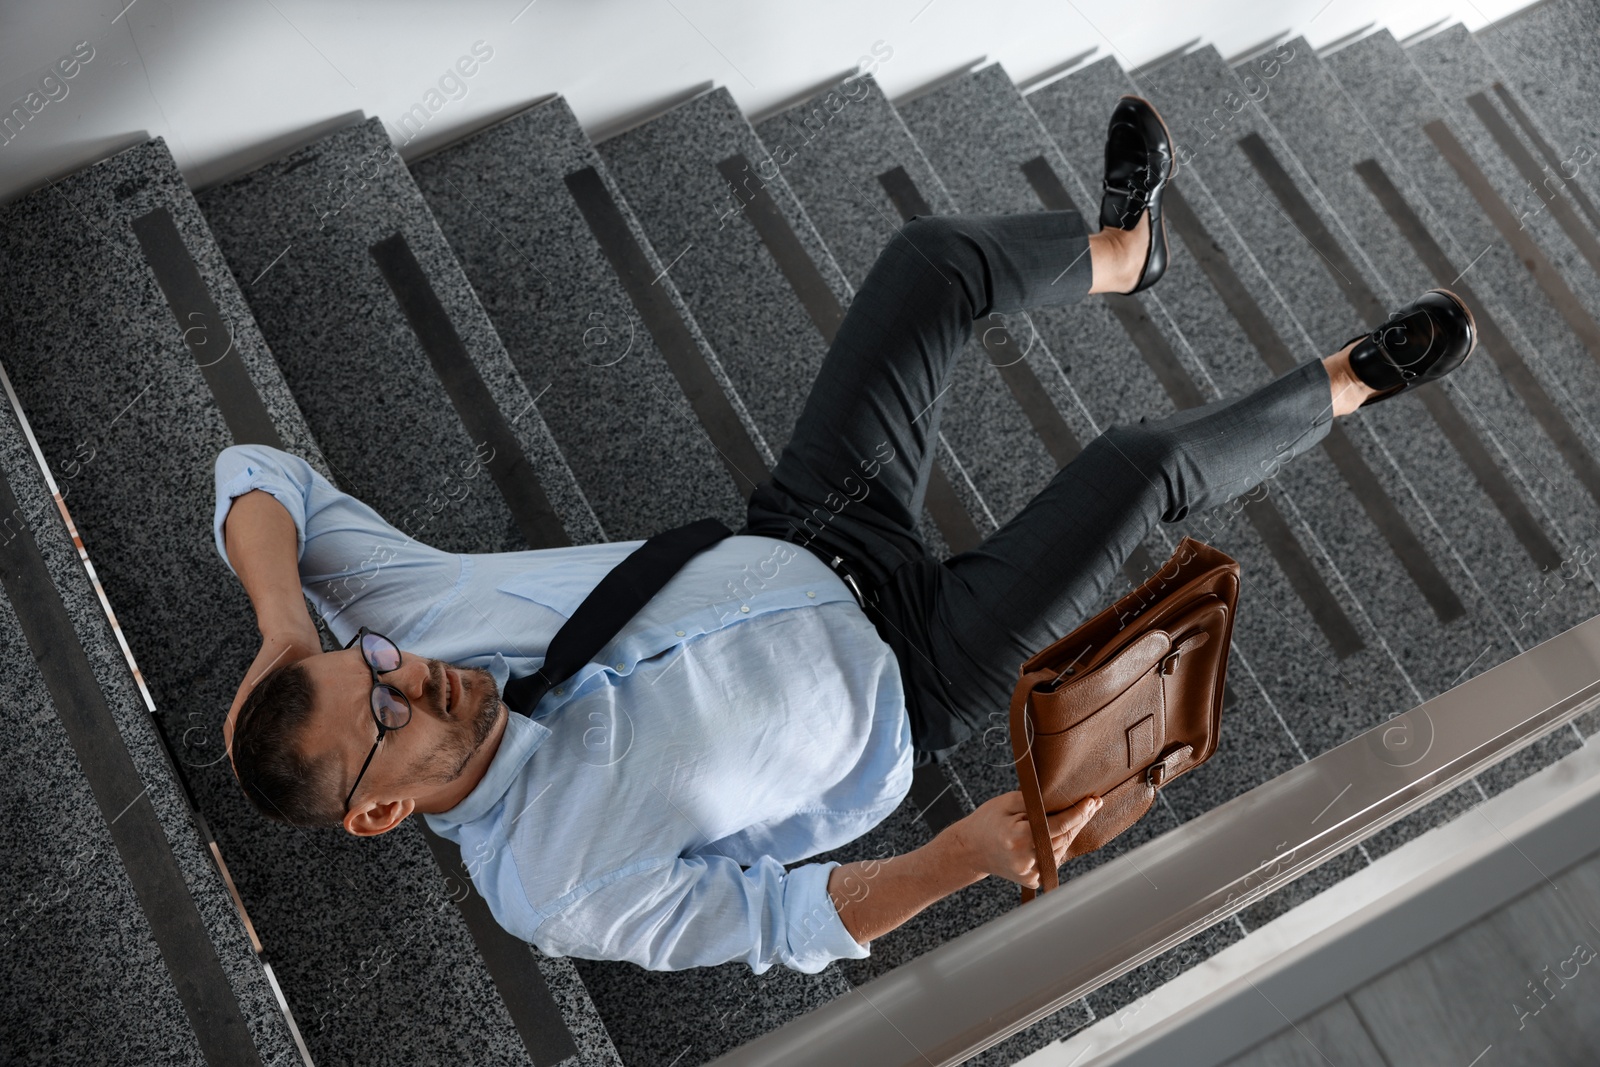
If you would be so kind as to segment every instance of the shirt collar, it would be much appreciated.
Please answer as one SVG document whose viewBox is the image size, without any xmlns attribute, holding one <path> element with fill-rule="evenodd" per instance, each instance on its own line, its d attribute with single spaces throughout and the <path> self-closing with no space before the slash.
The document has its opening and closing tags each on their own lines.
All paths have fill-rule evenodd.
<svg viewBox="0 0 1600 1067">
<path fill-rule="evenodd" d="M 482 778 L 469 794 L 453 807 L 442 813 L 430 813 L 425 816 L 437 831 L 440 827 L 466 824 L 484 816 L 502 797 L 518 777 L 529 759 L 551 733 L 548 728 L 523 715 L 508 710 L 506 725 L 498 748 Z M 497 654 L 487 667 L 495 679 L 497 688 L 502 691 L 509 676 L 509 667 L 502 656 Z"/>
</svg>

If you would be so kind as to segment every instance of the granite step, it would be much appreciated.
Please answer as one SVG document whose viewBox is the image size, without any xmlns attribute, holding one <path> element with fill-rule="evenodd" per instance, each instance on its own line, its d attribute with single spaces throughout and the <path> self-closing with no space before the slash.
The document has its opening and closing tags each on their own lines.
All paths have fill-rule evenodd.
<svg viewBox="0 0 1600 1067">
<path fill-rule="evenodd" d="M 434 1046 L 466 1018 L 485 1034 L 484 1057 L 525 1064 L 527 1056 L 476 954 L 469 931 L 418 830 L 403 830 L 376 848 L 339 834 L 316 838 L 264 821 L 248 807 L 225 758 L 219 729 L 241 678 L 260 646 L 248 600 L 211 543 L 215 455 L 232 443 L 261 442 L 302 455 L 325 477 L 332 477 L 205 222 L 162 141 L 137 146 L 8 207 L 7 256 L 24 265 L 8 276 L 11 379 L 47 462 L 63 472 L 63 493 L 146 682 L 188 790 L 212 832 L 313 1057 L 340 1058 L 384 1046 L 360 1015 L 368 996 L 406 1007 L 428 1036 L 393 1034 L 410 1048 Z M 423 904 L 398 921 L 365 905 L 369 886 L 388 886 Z M 510 1039 L 494 1049 L 502 1024 Z"/>
<path fill-rule="evenodd" d="M 281 985 L 306 989 L 299 963 L 328 949 L 321 930 L 308 930 L 301 911 L 306 893 L 296 872 L 313 869 L 375 885 L 397 875 L 369 862 L 357 866 L 264 823 L 249 810 L 225 760 L 219 728 L 241 677 L 260 646 L 247 599 L 210 542 L 214 497 L 211 469 L 217 452 L 240 438 L 263 440 L 322 460 L 163 141 L 156 139 L 132 147 L 5 206 L 1 228 L 0 329 L 9 381 L 73 520 L 153 701 L 155 726 L 167 740 L 180 785 L 243 896 L 248 921 Z M 291 999 L 291 1010 L 309 1044 L 319 1026 L 318 1002 L 304 995 Z M 236 922 L 195 877 L 191 886 L 215 931 Z M 349 930 L 376 942 L 377 931 L 354 903 L 332 905 Z M 173 803 L 140 743 L 138 762 L 166 815 Z M 229 417 L 213 399 L 213 389 L 245 398 Z M 187 869 L 193 862 L 183 847 L 176 854 Z"/>
<path fill-rule="evenodd" d="M 401 530 L 443 550 L 457 552 L 507 551 L 600 539 L 602 531 L 543 420 L 382 125 L 375 117 L 332 133 L 240 177 L 200 192 L 197 198 L 304 415 L 341 486 L 360 497 Z M 438 494 L 453 494 L 461 481 L 477 482 L 447 508 L 436 508 Z"/>
<path fill-rule="evenodd" d="M 1349 101 L 1400 168 L 1392 178 L 1376 156 L 1359 170 L 1370 191 L 1384 193 L 1388 215 L 1416 247 L 1428 250 L 1431 271 L 1473 304 L 1486 349 L 1526 405 L 1525 423 L 1544 425 L 1561 458 L 1537 469 L 1550 494 L 1594 498 L 1593 484 L 1600 472 L 1594 456 L 1600 440 L 1600 345 L 1586 344 L 1580 329 L 1600 338 L 1600 329 L 1553 270 L 1536 277 L 1526 267 L 1546 250 L 1565 249 L 1565 277 L 1600 300 L 1600 281 L 1550 216 L 1523 215 L 1529 229 L 1521 231 L 1509 205 L 1521 183 L 1515 164 L 1502 154 L 1466 99 L 1483 94 L 1478 103 L 1488 106 L 1494 70 L 1470 35 L 1448 31 L 1433 38 L 1431 48 L 1403 50 L 1388 32 L 1376 33 L 1329 56 L 1324 62 Z M 1566 577 L 1548 574 L 1522 606 L 1534 612 L 1565 598 Z M 1587 509 L 1573 526 L 1576 555 L 1569 571 L 1593 554 L 1599 531 Z"/>
<path fill-rule="evenodd" d="M 1557 166 L 1577 154 L 1575 182 L 1584 188 L 1591 204 L 1600 204 L 1600 159 L 1595 158 L 1594 131 L 1600 127 L 1600 69 L 1595 64 L 1592 43 L 1600 34 L 1600 9 L 1590 0 L 1544 0 L 1488 27 L 1474 37 L 1498 67 L 1499 79 L 1523 101 L 1557 158 Z M 1600 223 L 1591 217 L 1590 224 L 1600 231 Z M 1565 177 L 1573 166 L 1559 172 Z"/>
<path fill-rule="evenodd" d="M 1451 168 L 1472 194 L 1474 222 L 1483 213 L 1494 223 L 1492 228 L 1477 224 L 1486 237 L 1473 253 L 1490 243 L 1505 244 L 1529 275 L 1516 290 L 1527 295 L 1528 303 L 1513 302 L 1517 307 L 1543 308 L 1537 322 L 1562 335 L 1568 346 L 1576 336 L 1590 361 L 1600 360 L 1600 322 L 1595 321 L 1600 293 L 1600 212 L 1580 182 L 1586 175 L 1573 149 L 1559 152 L 1529 103 L 1504 83 L 1502 72 L 1476 39 L 1458 24 L 1402 51 L 1434 91 L 1424 97 L 1435 104 L 1426 121 L 1439 121 L 1466 151 L 1450 153 Z M 1449 140 L 1435 130 L 1426 140 L 1440 139 L 1440 149 L 1450 149 Z M 1347 64 L 1379 47 L 1365 44 Z M 1600 155 L 1588 159 L 1592 171 Z"/>
<path fill-rule="evenodd" d="M 1316 161 L 1356 150 L 1358 128 L 1336 99 L 1297 93 L 1294 123 L 1284 134 L 1312 160 L 1310 175 L 1260 109 L 1247 106 L 1252 96 L 1282 111 L 1297 69 L 1307 78 L 1327 78 L 1311 50 L 1301 40 L 1250 61 L 1249 82 L 1243 82 L 1207 47 L 1141 76 L 1139 83 L 1172 125 L 1197 195 L 1187 199 L 1210 205 L 1275 300 L 1267 309 L 1280 333 L 1302 335 L 1334 347 L 1381 320 L 1385 313 L 1434 284 L 1383 216 L 1372 218 L 1350 160 L 1325 166 Z M 1474 359 L 1441 388 L 1375 406 L 1349 421 L 1351 435 L 1397 501 L 1403 502 L 1435 559 L 1453 563 L 1449 574 L 1473 614 L 1491 621 L 1495 644 L 1475 647 L 1451 643 L 1414 667 L 1429 695 L 1565 627 L 1550 611 L 1519 631 L 1519 606 L 1543 567 L 1557 568 L 1566 549 L 1559 518 L 1543 512 L 1544 501 L 1521 480 L 1525 472 L 1506 458 L 1507 438 L 1480 425 L 1489 398 L 1511 396 L 1491 359 Z M 1458 811 L 1485 787 L 1480 782 L 1412 816 L 1404 831 L 1387 830 L 1364 845 L 1373 856 Z M 1384 240 L 1383 255 L 1371 256 L 1362 241 Z M 1573 618 L 1593 611 L 1576 604 Z M 1519 444 L 1527 430 L 1510 428 Z"/>
<path fill-rule="evenodd" d="M 765 450 L 758 470 L 746 462 L 737 488 L 746 496 L 781 451 L 850 292 L 788 190 L 745 177 L 766 155 L 746 120 L 723 97 L 702 97 L 656 121 L 676 127 L 658 136 L 652 124 L 609 144 L 597 158 L 569 109 L 560 100 L 541 105 L 417 163 L 417 175 L 519 361 L 561 350 L 561 330 L 583 325 L 594 307 L 620 320 L 624 277 L 567 189 L 572 173 L 591 170 L 627 223 L 632 240 L 649 259 L 651 287 L 671 294 L 673 315 L 692 333 L 694 348 L 668 360 L 699 360 L 718 369 L 718 383 L 730 403 L 747 411 L 749 437 Z M 743 962 L 673 973 L 648 972 L 626 962 L 574 960 L 625 1063 L 678 1062 L 683 1067 L 708 1061 L 851 988 L 839 961 L 814 976 L 777 968 L 755 976 Z M 655 458 L 673 455 L 682 473 L 663 467 L 658 480 L 728 486 L 707 457 L 685 450 L 684 438 L 727 452 L 731 426 L 699 411 L 660 428 L 649 406 L 636 424 L 624 424 L 602 409 L 558 432 L 568 454 L 583 455 L 583 438 L 609 436 L 613 447 L 653 458 L 641 471 L 656 478 Z M 901 808 L 861 839 L 805 862 L 839 862 L 901 854 L 932 838 L 930 824 L 945 825 L 970 809 L 964 791 L 942 768 L 922 768 Z M 602 464 L 578 465 L 580 481 L 592 499 L 608 496 L 624 527 L 644 534 L 704 513 L 692 496 L 614 494 L 612 473 Z M 548 278 L 571 278 L 576 291 L 550 303 L 562 317 L 517 304 L 515 287 L 504 281 L 511 256 Z M 714 225 L 683 235 L 672 228 L 682 204 L 715 203 Z M 633 330 L 636 375 L 661 360 L 655 331 L 644 323 Z M 619 153 L 625 173 L 644 173 L 645 208 L 620 176 L 605 149 Z M 726 197 L 731 174 L 748 203 L 732 211 Z M 938 526 L 924 517 L 924 534 L 942 546 Z M 717 1027 L 704 1026 L 707 1006 L 716 1006 Z"/>
<path fill-rule="evenodd" d="M 1338 565 L 1336 585 L 1359 597 L 1359 617 L 1374 630 L 1389 670 L 1402 672 L 1417 701 L 1467 677 L 1462 664 L 1440 673 L 1438 647 L 1461 642 L 1481 651 L 1499 631 L 1479 613 L 1447 620 L 1443 604 L 1471 602 L 1470 582 L 1403 482 L 1395 483 L 1389 463 L 1364 454 L 1347 422 L 1340 420 L 1321 451 L 1286 465 L 1274 481 L 1293 501 L 1315 543 L 1331 552 Z M 1152 296 L 1168 305 L 1170 318 L 1204 360 L 1207 377 L 1229 392 L 1245 391 L 1298 362 L 1326 353 L 1288 313 L 1256 254 L 1206 192 L 1200 168 L 1187 158 L 1170 190 L 1167 211 L 1172 265 Z M 1109 57 L 1032 92 L 1026 99 L 1070 157 L 1096 167 L 1103 151 L 1105 119 L 1119 96 L 1141 90 Z M 1415 825 L 1403 821 L 1385 831 L 1387 835 L 1320 868 L 1242 913 L 1243 923 L 1252 929 L 1424 828 L 1429 815 Z M 1302 721 L 1290 726 L 1307 758 L 1328 747 L 1317 704 L 1274 696 L 1273 706 Z M 1394 707 L 1359 710 L 1342 724 L 1347 736 L 1397 711 Z M 1471 786 L 1435 814 L 1457 811 L 1480 795 Z M 1174 126 L 1180 145 L 1192 143 Z M 1090 170 L 1083 184 L 1093 190 Z M 1269 691 L 1282 679 L 1267 679 Z"/>
<path fill-rule="evenodd" d="M 1344 535 L 1368 550 L 1379 534 L 1372 528 L 1345 534 L 1350 519 L 1364 517 L 1353 499 L 1330 498 L 1331 461 L 1315 452 L 1283 469 L 1269 497 L 1253 507 L 1271 507 L 1271 524 L 1224 512 L 1211 524 L 1182 523 L 1178 529 L 1218 545 L 1242 561 L 1259 603 L 1271 603 L 1272 612 L 1242 612 L 1235 647 L 1239 694 L 1222 749 L 1205 772 L 1162 792 L 1174 820 L 1185 821 L 1363 728 L 1362 716 L 1411 706 L 1413 695 L 1381 632 L 1373 632 L 1374 608 L 1350 592 L 1412 591 L 1380 576 L 1343 572 L 1322 556 L 1323 545 Z M 1032 316 L 1046 346 L 1073 355 L 1076 388 L 1102 425 L 1157 414 L 1251 387 L 1272 376 L 1264 367 L 1228 366 L 1213 353 L 1246 354 L 1248 346 L 1184 251 L 1175 248 L 1175 260 L 1158 292 L 1118 301 L 1097 299 L 1069 309 L 1046 309 Z M 963 209 L 1009 212 L 1085 206 L 1098 215 L 1097 182 L 1088 166 L 1065 157 L 1000 67 L 990 67 L 945 85 L 901 110 Z M 1183 949 L 1093 993 L 1088 1000 L 1098 1015 L 1114 1011 L 1177 970 L 1185 969 L 1295 902 L 1360 862 L 1355 855 L 1332 864 L 1288 893 L 1187 943 Z M 1098 171 L 1107 115 L 1127 84 L 1084 87 L 1064 106 L 1081 121 L 1098 129 L 1075 146 Z M 1357 649 L 1340 649 L 1312 620 L 1332 609 L 1360 636 Z M 1435 613 L 1414 593 L 1407 602 L 1380 596 L 1378 606 L 1404 614 L 1437 632 Z M 1302 638 L 1292 648 L 1283 639 L 1286 617 Z M 1317 562 L 1294 540 L 1297 534 L 1317 548 Z M 1283 512 L 1296 516 L 1292 529 Z"/>
<path fill-rule="evenodd" d="M 1340 423 L 1335 423 L 1320 449 L 1284 467 L 1274 479 L 1274 492 L 1292 511 L 1338 588 L 1354 599 L 1355 614 L 1374 635 L 1379 670 L 1399 674 L 1414 698 L 1412 664 L 1429 661 L 1439 641 L 1467 640 L 1482 624 L 1467 617 L 1459 593 L 1445 575 L 1449 565 L 1433 552 Z M 1194 204 L 1192 176 L 1180 173 L 1166 198 L 1171 265 L 1151 297 L 1164 305 L 1164 318 L 1201 362 L 1207 379 L 1229 394 L 1247 392 L 1299 362 L 1325 354 L 1301 333 L 1281 334 L 1263 309 L 1274 298 L 1248 268 L 1248 255 L 1235 246 L 1227 221 Z M 1100 61 L 1028 95 L 1027 100 L 1071 160 L 1082 161 L 1080 177 L 1091 198 L 1105 139 L 1105 119 L 1121 96 L 1140 90 L 1115 62 Z M 1255 929 L 1366 864 L 1369 854 L 1359 849 L 1341 855 L 1240 913 L 1245 929 Z M 1321 715 L 1300 696 L 1275 692 L 1284 679 L 1261 678 L 1273 707 L 1282 709 L 1303 758 L 1327 746 Z M 1343 725 L 1342 738 L 1397 708 L 1364 708 Z"/>
<path fill-rule="evenodd" d="M 1307 51 L 1303 61 L 1285 65 L 1260 107 L 1289 152 L 1324 199 L 1329 216 L 1342 228 L 1347 246 L 1370 266 L 1370 277 L 1395 307 L 1427 287 L 1461 285 L 1463 299 L 1483 300 L 1480 352 L 1444 384 L 1479 434 L 1496 447 L 1500 464 L 1562 550 L 1562 563 L 1576 559 L 1593 536 L 1600 513 L 1600 472 L 1592 453 L 1593 443 L 1576 430 L 1590 415 L 1572 399 L 1596 369 L 1568 344 L 1565 361 L 1554 337 L 1537 360 L 1526 339 L 1515 346 L 1504 337 L 1522 322 L 1531 329 L 1540 316 L 1531 306 L 1511 317 L 1512 292 L 1497 289 L 1494 273 L 1477 279 L 1463 273 L 1481 244 L 1466 252 L 1467 241 L 1451 242 L 1456 214 L 1472 214 L 1468 204 L 1436 202 L 1434 217 L 1426 222 L 1399 188 L 1410 184 L 1416 197 L 1449 187 L 1412 171 L 1403 157 L 1390 153 L 1318 56 L 1299 38 L 1290 46 Z M 1512 633 L 1484 656 L 1494 663 L 1596 614 L 1600 598 L 1592 580 L 1568 583 L 1553 595 L 1543 596 L 1524 633 Z M 1506 763 L 1476 776 L 1486 793 L 1498 792 L 1583 743 L 1576 726 L 1547 736 Z M 1480 580 L 1508 596 L 1514 588 L 1525 603 L 1544 575 L 1500 566 L 1486 569 Z M 1396 63 L 1395 70 L 1361 90 L 1368 99 L 1385 93 L 1407 96 L 1406 86 L 1388 87 L 1406 68 Z M 1422 86 L 1417 78 L 1411 88 L 1420 94 Z"/>
<path fill-rule="evenodd" d="M 0 649 L 5 649 L 3 744 L 9 758 L 2 805 L 7 813 L 0 887 L 7 904 L 0 926 L 0 978 L 6 985 L 6 1010 L 0 1014 L 0 1046 L 7 1060 L 37 1064 L 141 1062 L 294 1066 L 302 1061 L 296 1034 L 276 999 L 265 962 L 259 957 L 210 850 L 207 828 L 193 813 L 158 726 L 152 720 L 69 531 L 9 402 L 0 413 L 0 628 Z M 0 259 L 11 282 L 0 302 L 8 316 L 32 269 L 9 258 L 26 242 L 12 239 Z M 25 228 L 29 222 L 12 215 L 6 224 Z"/>
<path fill-rule="evenodd" d="M 600 143 L 599 151 L 696 318 L 710 346 L 769 443 L 774 463 L 788 440 L 852 290 L 823 241 L 780 175 L 766 179 L 762 144 L 726 89 L 715 89 Z M 949 457 L 940 457 L 918 531 L 932 553 L 967 547 L 981 536 L 984 506 Z"/>
<path fill-rule="evenodd" d="M 537 391 L 552 432 L 611 541 L 639 539 L 706 515 L 715 515 L 737 530 L 744 521 L 744 501 L 755 483 L 725 467 L 722 456 L 685 395 L 700 376 L 725 409 L 720 415 L 728 433 L 747 433 L 724 390 L 725 374 L 712 381 L 706 369 L 717 364 L 669 276 L 653 284 L 666 299 L 636 305 L 609 257 L 624 254 L 596 235 L 583 206 L 601 195 L 626 225 L 626 236 L 652 276 L 663 269 L 565 101 L 557 98 L 534 106 L 412 164 L 411 172 L 522 379 Z"/>
<path fill-rule="evenodd" d="M 449 552 L 497 552 L 603 540 L 602 527 L 416 186 L 377 119 L 333 132 L 254 171 L 201 193 L 198 199 L 260 327 L 329 462 L 334 484 L 372 505 L 403 532 Z M 544 957 L 497 925 L 477 891 L 457 892 L 459 911 L 418 915 L 414 929 L 373 940 L 387 956 L 419 949 L 424 938 L 438 947 L 423 967 L 396 978 L 396 998 L 413 998 L 437 1012 L 440 983 L 452 984 L 466 1016 L 443 1015 L 424 1040 L 439 1043 L 439 1056 L 466 1026 L 483 1045 L 475 1054 L 481 1062 L 542 1063 L 577 1057 L 582 1063 L 616 1063 L 616 1057 L 569 961 Z M 403 848 L 425 845 L 436 863 L 412 868 L 409 878 L 437 889 L 469 885 L 458 850 L 416 821 Z M 370 1050 L 372 1037 L 352 1031 L 340 1033 L 328 1052 L 361 1042 Z M 358 842 L 353 847 L 384 856 L 385 843 Z M 395 1035 L 413 1050 L 415 1035 Z"/>
</svg>

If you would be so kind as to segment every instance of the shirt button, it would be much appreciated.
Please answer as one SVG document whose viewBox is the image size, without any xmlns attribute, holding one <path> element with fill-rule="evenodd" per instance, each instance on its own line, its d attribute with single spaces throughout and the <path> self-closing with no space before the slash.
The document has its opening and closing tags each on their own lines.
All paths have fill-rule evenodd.
<svg viewBox="0 0 1600 1067">
<path fill-rule="evenodd" d="M 816 594 L 814 591 L 807 591 L 808 598 L 815 598 Z"/>
<path fill-rule="evenodd" d="M 564 687 L 557 687 L 554 689 L 554 693 L 559 696 L 564 695 Z"/>
<path fill-rule="evenodd" d="M 680 629 L 680 630 L 675 631 L 677 636 L 685 636 L 685 631 Z"/>
<path fill-rule="evenodd" d="M 744 613 L 748 613 L 750 609 L 748 605 L 742 605 L 740 610 Z"/>
<path fill-rule="evenodd" d="M 618 672 L 622 672 L 625 668 L 625 663 L 619 662 L 615 664 L 615 668 Z"/>
</svg>

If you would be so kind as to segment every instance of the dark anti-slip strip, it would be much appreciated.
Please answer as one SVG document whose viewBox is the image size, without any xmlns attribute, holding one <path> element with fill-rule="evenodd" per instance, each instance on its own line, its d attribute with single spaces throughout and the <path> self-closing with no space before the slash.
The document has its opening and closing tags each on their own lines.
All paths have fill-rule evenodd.
<svg viewBox="0 0 1600 1067">
<path fill-rule="evenodd" d="M 1581 301 L 1496 191 L 1470 154 L 1444 122 L 1436 120 L 1425 125 L 1424 129 L 1441 155 L 1447 160 L 1554 307 L 1595 360 L 1600 363 L 1600 325 L 1589 313 Z"/>
<path fill-rule="evenodd" d="M 562 547 L 571 543 L 520 443 L 483 382 L 452 322 L 403 235 L 398 232 L 372 245 L 369 251 L 403 312 L 474 445 L 489 444 L 493 452 L 485 466 L 530 548 Z"/>
<path fill-rule="evenodd" d="M 826 343 L 831 344 L 844 317 L 844 310 L 766 188 L 743 154 L 734 154 L 718 165 L 719 172 L 728 180 L 746 215 Z M 941 464 L 935 459 L 925 494 L 925 506 L 953 554 L 976 548 L 983 537 L 958 497 Z"/>
<path fill-rule="evenodd" d="M 166 206 L 132 219 L 131 228 L 177 322 L 183 338 L 218 403 L 235 444 L 261 444 L 283 449 L 282 440 L 234 345 L 231 329 L 223 320 Z"/>
<path fill-rule="evenodd" d="M 673 305 L 646 256 L 597 170 L 592 165 L 566 175 L 565 183 L 596 240 L 694 410 L 701 425 L 720 454 L 742 498 L 748 500 L 756 487 L 770 476 L 766 464 L 702 356 L 688 328 Z"/>
<path fill-rule="evenodd" d="M 1352 440 L 1336 420 L 1321 444 L 1351 491 L 1440 621 L 1447 624 L 1465 614 L 1465 607 Z M 1229 260 L 1175 186 L 1168 186 L 1165 201 L 1166 218 L 1273 375 L 1288 373 L 1297 365 L 1296 359 L 1232 266 Z"/>
<path fill-rule="evenodd" d="M 736 153 L 721 161 L 717 167 L 741 206 L 741 213 L 751 224 L 818 331 L 827 343 L 831 343 L 843 318 L 843 309 L 820 271 L 807 253 L 762 180 L 742 153 Z"/>
<path fill-rule="evenodd" d="M 1023 350 L 1004 326 L 986 326 L 979 335 L 980 343 L 1014 399 L 1058 468 L 1067 465 L 1081 450 L 1081 444 L 1052 402 L 1030 365 L 1017 354 Z M 916 216 L 932 216 L 934 212 L 904 167 L 897 166 L 878 175 L 880 185 L 903 220 L 908 221 Z M 1123 566 L 1124 575 L 1136 586 L 1158 568 L 1142 545 L 1137 547 Z"/>
<path fill-rule="evenodd" d="M 1547 182 L 1549 177 L 1512 129 L 1483 93 L 1477 93 L 1467 97 L 1468 104 L 1491 135 L 1503 154 L 1514 164 L 1522 178 L 1534 188 L 1562 229 L 1595 271 L 1600 275 L 1600 241 L 1584 224 L 1562 191 L 1572 187 L 1557 173 L 1554 189 Z"/>
<path fill-rule="evenodd" d="M 1528 114 L 1508 89 L 1502 83 L 1496 82 L 1493 87 L 1498 98 L 1522 130 L 1526 139 L 1535 145 L 1552 170 L 1565 179 L 1570 177 L 1565 172 L 1563 164 L 1571 161 L 1562 159 L 1541 133 Z M 1564 188 L 1579 206 L 1595 232 L 1600 233 L 1600 212 L 1582 188 L 1574 182 L 1568 181 Z"/>
<path fill-rule="evenodd" d="M 1497 320 L 1466 281 L 1377 162 L 1369 159 L 1356 163 L 1356 170 L 1440 286 L 1448 286 L 1471 307 L 1480 335 L 1480 341 L 1541 428 L 1548 435 L 1592 498 L 1600 503 L 1600 467 L 1576 431 L 1501 328 Z M 1559 486 L 1550 486 L 1553 491 L 1560 492 Z"/>
<path fill-rule="evenodd" d="M 260 1064 L 260 1059 L 230 984 L 152 804 L 143 798 L 146 787 L 131 758 L 32 532 L 24 524 L 0 542 L 0 580 L 118 852 L 206 1060 L 212 1064 Z M 8 479 L 0 474 L 0 514 L 21 515 Z"/>
<path fill-rule="evenodd" d="M 1545 569 L 1557 569 L 1563 559 L 1475 431 L 1441 388 L 1419 389 L 1414 395 L 1438 426 L 1536 565 Z M 1331 234 L 1260 136 L 1251 132 L 1237 142 L 1287 216 L 1313 246 L 1324 265 L 1368 329 L 1376 329 L 1387 320 L 1387 312 L 1346 253 Z"/>
<path fill-rule="evenodd" d="M 1360 635 L 1270 497 L 1249 501 L 1243 510 L 1338 658 L 1344 659 L 1365 647 Z M 1136 297 L 1109 293 L 1103 297 L 1143 359 L 1178 409 L 1202 405 L 1206 397 Z M 1021 169 L 1043 205 L 1050 210 L 1078 210 L 1056 171 L 1043 156 L 1023 162 Z"/>
<path fill-rule="evenodd" d="M 537 964 L 529 945 L 505 931 L 495 920 L 486 902 L 473 884 L 456 845 L 438 836 L 420 819 L 423 835 L 450 884 L 450 898 L 456 901 L 476 945 L 498 988 L 515 1026 L 535 1067 L 551 1067 L 580 1052 Z"/>
</svg>

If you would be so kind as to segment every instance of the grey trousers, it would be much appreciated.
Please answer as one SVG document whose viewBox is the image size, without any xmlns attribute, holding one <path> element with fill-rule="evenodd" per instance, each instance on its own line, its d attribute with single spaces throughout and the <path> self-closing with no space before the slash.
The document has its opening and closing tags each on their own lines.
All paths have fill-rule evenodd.
<svg viewBox="0 0 1600 1067">
<path fill-rule="evenodd" d="M 1029 503 L 977 547 L 942 560 L 929 557 L 915 529 L 936 455 L 941 410 L 953 399 L 946 387 L 978 320 L 1044 306 L 1073 304 L 1086 298 L 1091 280 L 1086 226 L 1078 212 L 916 218 L 903 227 L 882 252 L 848 309 L 775 471 L 753 492 L 743 533 L 788 538 L 828 557 L 838 553 L 867 586 L 868 614 L 900 662 L 918 765 L 943 760 L 968 737 L 1003 722 L 1020 663 L 1104 606 L 1123 563 L 1159 521 L 1176 522 L 1247 492 L 1326 436 L 1332 417 L 1329 378 L 1315 359 L 1244 397 L 1220 400 L 1161 418 L 1111 426 L 1057 472 Z"/>
</svg>

